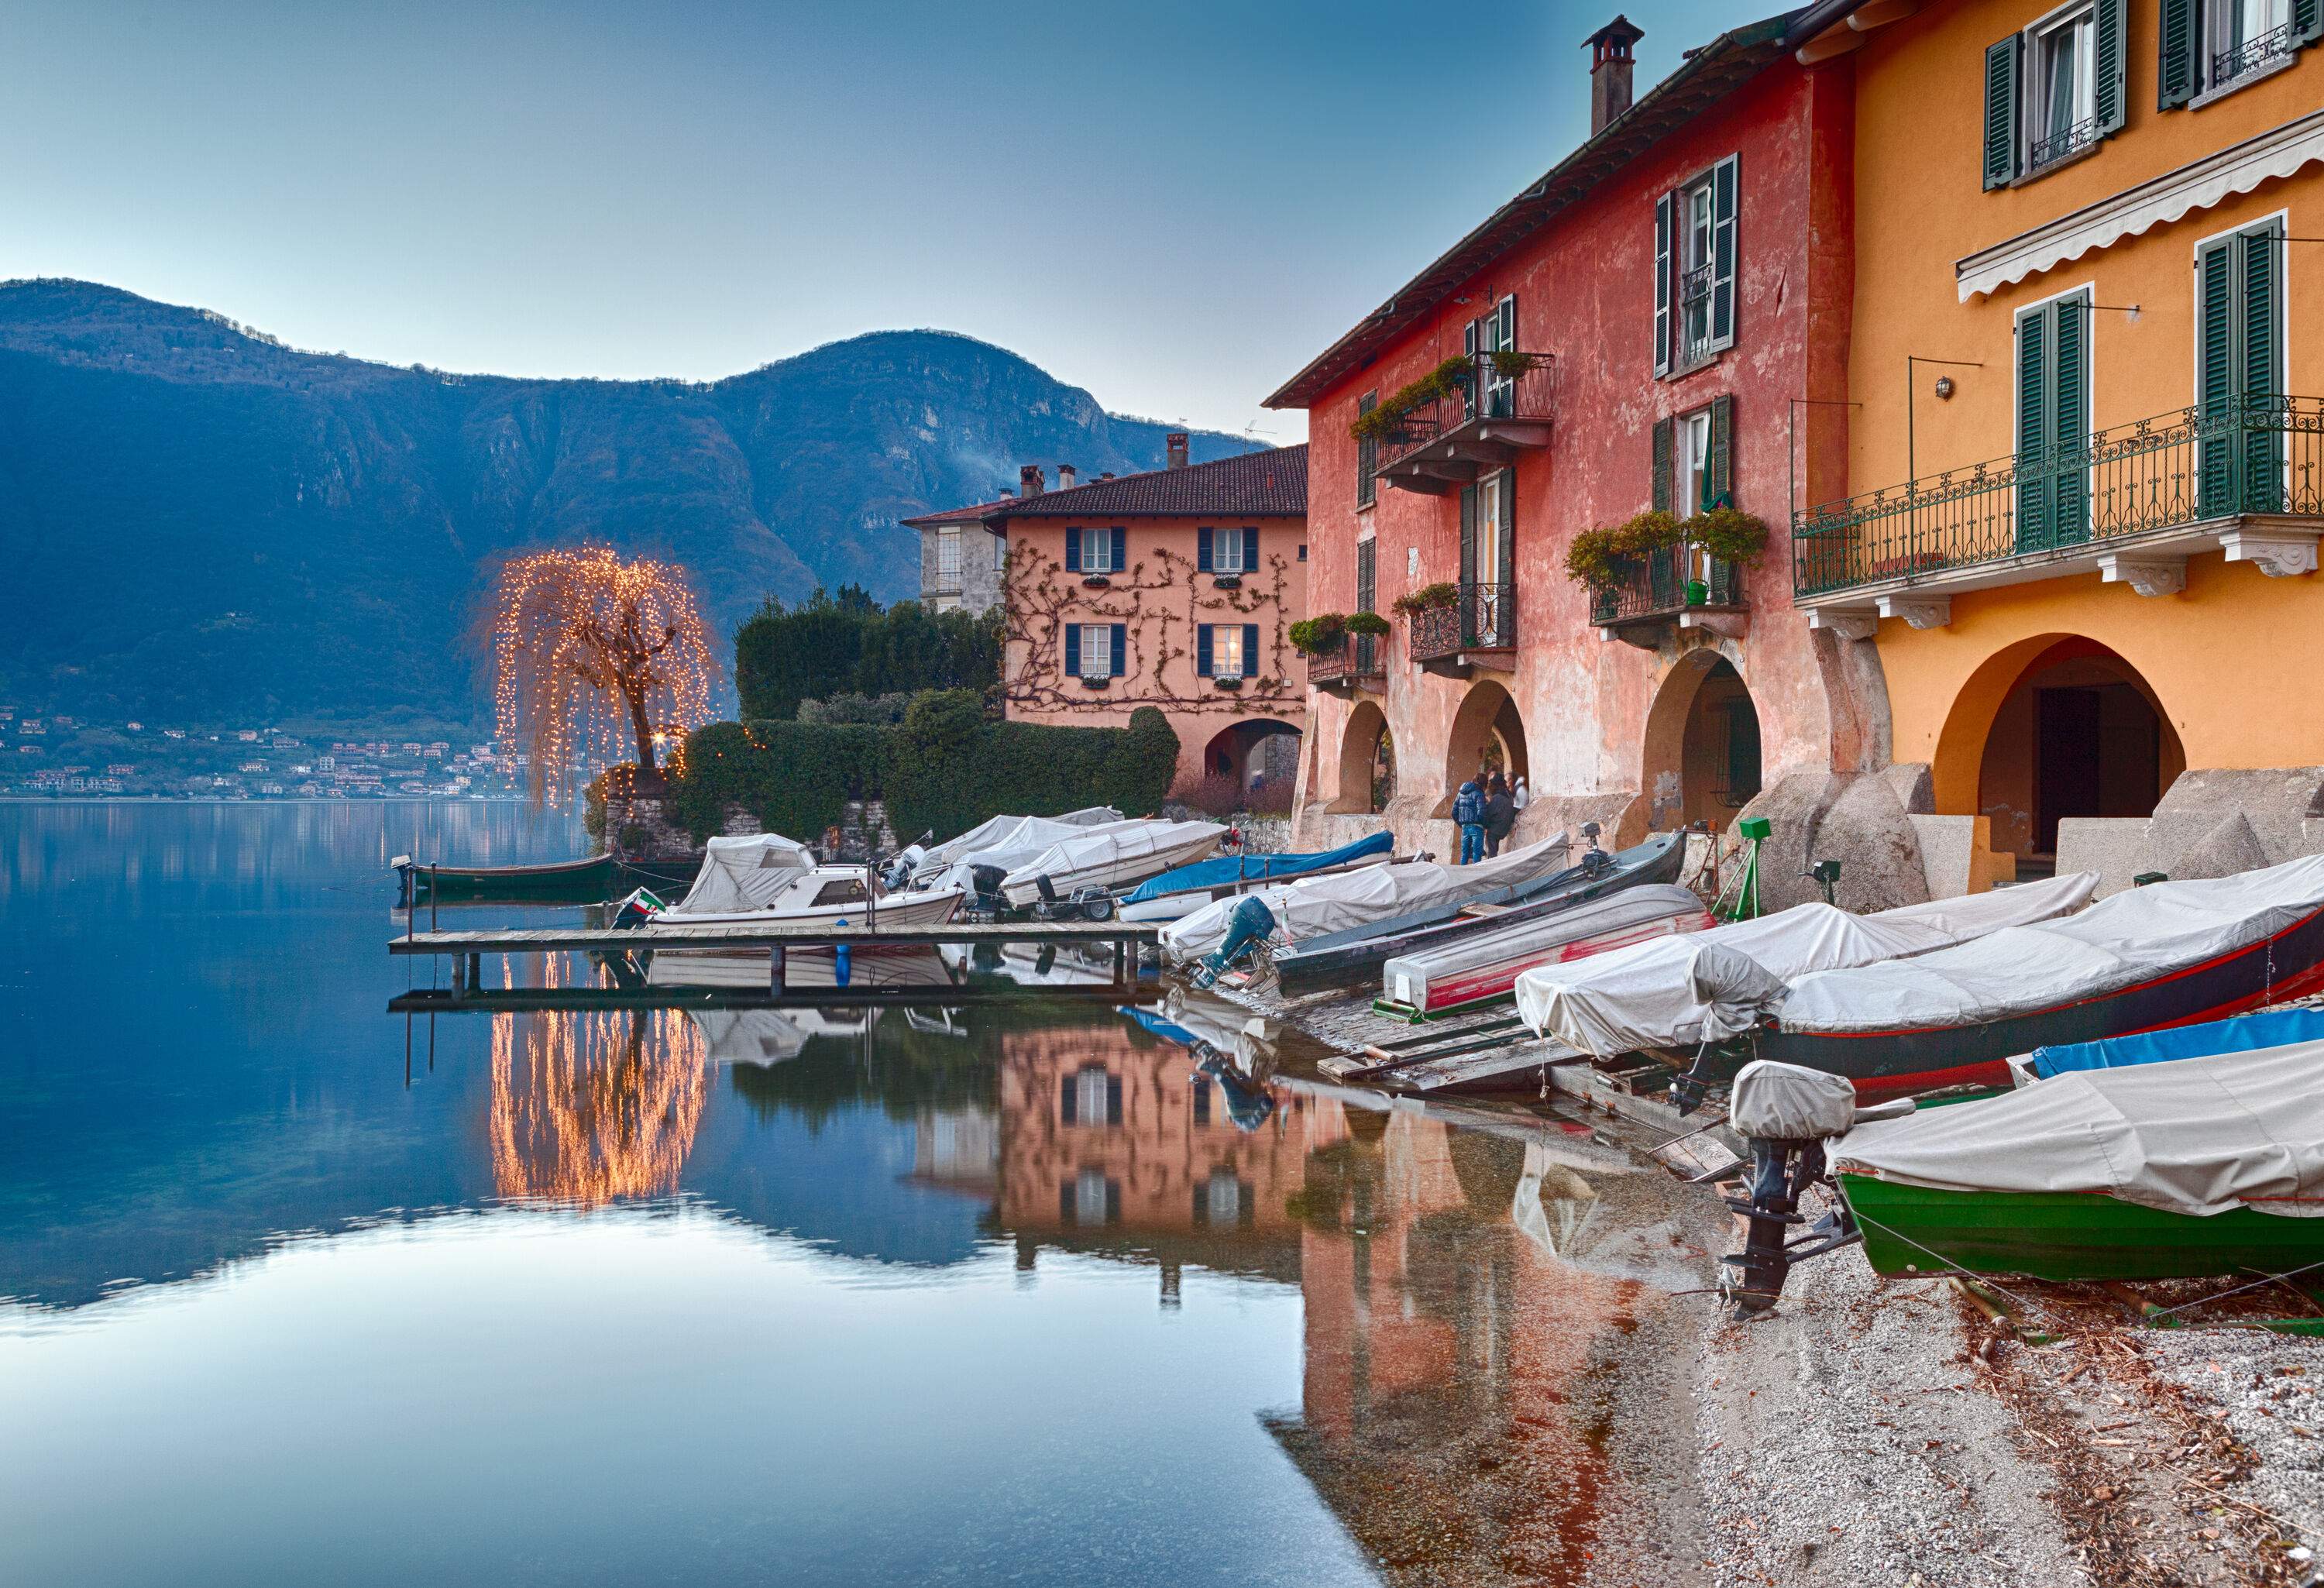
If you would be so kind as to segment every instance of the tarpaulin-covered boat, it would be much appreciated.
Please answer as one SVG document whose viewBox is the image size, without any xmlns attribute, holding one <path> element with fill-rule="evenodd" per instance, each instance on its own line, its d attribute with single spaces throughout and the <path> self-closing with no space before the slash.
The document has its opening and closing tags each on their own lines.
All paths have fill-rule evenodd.
<svg viewBox="0 0 2324 1588">
<path fill-rule="evenodd" d="M 1506 924 L 1488 921 L 1484 929 L 1452 941 L 1388 959 L 1383 974 L 1384 998 L 1374 1006 L 1382 1012 L 1408 1019 L 1439 1014 L 1509 995 L 1519 974 L 1540 965 L 1570 963 L 1647 941 L 1706 929 L 1715 922 L 1694 892 L 1672 882 L 1637 886 L 1545 916 Z"/>
<path fill-rule="evenodd" d="M 1093 826 L 1060 839 L 1008 871 L 999 891 L 1008 904 L 1023 909 L 1044 898 L 1043 882 L 1059 898 L 1084 888 L 1118 889 L 1204 858 L 1215 850 L 1228 828 L 1212 822 L 1143 820 Z"/>
<path fill-rule="evenodd" d="M 2046 1046 L 2009 1060 L 2014 1084 L 2022 1086 L 2074 1070 L 2118 1067 L 2324 1040 L 2324 1009 L 2299 1007 L 2233 1017 L 2227 1020 L 2173 1027 L 2087 1043 Z"/>
<path fill-rule="evenodd" d="M 2006 1059 L 2044 1045 L 2080 1042 L 2176 1024 L 2216 1019 L 2324 987 L 2324 856 L 2310 856 L 2222 879 L 2158 883 L 2117 894 L 2070 919 L 2010 928 L 1919 957 L 1811 974 L 1795 981 L 1774 1008 L 1775 1022 L 1751 1034 L 1755 1056 L 1846 1076 L 1867 1096 L 1889 1095 L 1958 1084 L 2006 1085 Z"/>
<path fill-rule="evenodd" d="M 1124 819 L 1120 812 L 1108 806 L 1077 810 L 1055 817 L 997 816 L 947 841 L 921 850 L 913 871 L 914 886 L 970 886 L 970 871 L 978 866 L 997 868 L 1003 874 L 1061 841 L 1096 828 L 1118 825 Z"/>
<path fill-rule="evenodd" d="M 1425 859 L 1387 863 L 1348 872 L 1266 886 L 1245 895 L 1261 900 L 1277 922 L 1271 942 L 1278 950 L 1514 886 L 1558 872 L 1565 863 L 1570 841 L 1563 833 L 1471 866 L 1457 867 Z M 1229 898 L 1204 907 L 1161 929 L 1160 943 L 1166 962 L 1183 966 L 1216 951 L 1228 937 L 1239 900 Z"/>
<path fill-rule="evenodd" d="M 624 863 L 607 852 L 568 861 L 496 866 L 457 866 L 418 863 L 404 855 L 391 863 L 399 878 L 400 903 L 540 902 L 545 903 L 593 903 L 611 899 L 635 886 L 664 889 L 687 883 L 697 872 L 699 862 L 690 857 Z"/>
<path fill-rule="evenodd" d="M 1593 849 L 1562 871 L 1345 932 L 1313 938 L 1273 957 L 1282 991 L 1291 994 L 1355 983 L 1380 974 L 1388 958 L 1437 950 L 1474 935 L 1535 919 L 1635 886 L 1675 881 L 1684 853 L 1683 834 L 1651 836 L 1644 844 L 1611 854 Z"/>
<path fill-rule="evenodd" d="M 1829 1149 L 1832 1169 L 1875 1269 L 1885 1274 L 1941 1270 L 1945 1266 L 2059 1280 L 2143 1279 L 2295 1270 L 2324 1260 L 2324 1040 L 2148 1064 L 2069 1071 L 1991 1100 L 1919 1112 L 1905 1119 L 1856 1125 Z"/>
<path fill-rule="evenodd" d="M 1236 896 L 1270 881 L 1279 881 L 1382 861 L 1393 852 L 1393 836 L 1382 831 L 1331 850 L 1311 853 L 1241 854 L 1220 856 L 1172 869 L 1141 882 L 1122 899 L 1117 914 L 1129 921 L 1160 921 L 1178 919 L 1214 900 Z"/>
<path fill-rule="evenodd" d="M 806 846 L 775 834 L 711 838 L 696 881 L 678 904 L 652 916 L 652 921 L 669 925 L 753 924 L 934 926 L 950 921 L 965 895 L 953 889 L 890 893 L 862 866 L 821 865 Z"/>
</svg>

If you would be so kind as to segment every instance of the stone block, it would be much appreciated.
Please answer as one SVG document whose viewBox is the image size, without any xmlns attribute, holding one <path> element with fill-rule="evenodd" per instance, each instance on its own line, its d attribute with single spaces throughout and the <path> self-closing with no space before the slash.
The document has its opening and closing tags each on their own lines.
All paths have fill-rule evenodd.
<svg viewBox="0 0 2324 1588">
<path fill-rule="evenodd" d="M 1923 901 L 1930 897 L 1919 837 L 1892 784 L 1882 774 L 1795 773 L 1762 790 L 1738 817 L 1766 817 L 1772 832 L 1761 849 L 1761 896 L 1764 908 L 1771 911 L 1821 899 L 1821 891 L 1808 873 L 1817 860 L 1839 860 L 1842 871 L 1834 899 L 1842 908 L 1865 913 Z"/>
<path fill-rule="evenodd" d="M 2014 854 L 1992 850 L 1990 819 L 1982 816 L 1916 815 L 1907 817 L 1918 838 L 1923 861 L 1925 899 L 1942 899 L 1983 892 L 1997 885 L 2015 881 L 2016 861 Z"/>
<path fill-rule="evenodd" d="M 2218 836 L 2221 826 L 2232 814 L 2243 817 L 2263 865 L 2276 863 L 2319 850 L 2310 836 L 2310 823 L 2324 816 L 2324 766 L 2267 769 L 2190 769 L 2178 776 L 2158 804 L 2147 828 L 2148 846 L 2142 870 L 2163 871 L 2175 877 L 2186 874 L 2182 858 L 2200 845 L 2212 850 L 2202 863 L 2218 863 L 2225 846 L 2243 850 L 2240 836 Z"/>
<path fill-rule="evenodd" d="M 2146 869 L 2147 819 L 2136 817 L 2062 817 L 2059 823 L 2055 869 L 2060 875 L 2081 872 L 2094 872 L 2099 878 L 2096 897 L 2104 898 L 2134 886 L 2135 876 Z"/>
</svg>

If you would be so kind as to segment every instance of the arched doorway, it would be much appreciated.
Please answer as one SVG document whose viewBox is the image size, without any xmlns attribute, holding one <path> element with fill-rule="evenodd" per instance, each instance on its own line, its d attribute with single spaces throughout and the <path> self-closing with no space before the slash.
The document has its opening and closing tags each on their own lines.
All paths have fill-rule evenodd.
<svg viewBox="0 0 2324 1588">
<path fill-rule="evenodd" d="M 1262 717 L 1233 723 L 1214 735 L 1204 751 L 1203 770 L 1205 786 L 1231 793 L 1242 808 L 1288 812 L 1296 777 L 1301 731 L 1291 723 Z"/>
<path fill-rule="evenodd" d="M 1664 680 L 1647 718 L 1642 769 L 1643 787 L 1649 804 L 1648 826 L 1663 832 L 1700 823 L 1722 830 L 1761 789 L 1763 779 L 1759 716 L 1746 683 L 1732 662 L 1715 650 L 1702 649 L 1683 657 Z"/>
<path fill-rule="evenodd" d="M 1503 685 L 1486 679 L 1474 684 L 1462 701 L 1448 737 L 1443 786 L 1437 816 L 1449 816 L 1452 798 L 1462 781 L 1479 780 L 1497 771 L 1510 780 L 1529 774 L 1528 755 L 1524 723 L 1514 700 Z"/>
<path fill-rule="evenodd" d="M 1941 735 L 1935 780 L 1940 812 L 1983 815 L 1989 819 L 1991 849 L 2016 854 L 2020 876 L 2043 874 L 2054 867 L 2059 822 L 2072 817 L 2144 818 L 2185 766 L 2184 749 L 2152 688 L 2126 659 L 2096 641 L 2080 635 L 2044 635 L 2006 649 L 1976 670 L 1963 685 Z"/>
<path fill-rule="evenodd" d="M 1357 705 L 1345 725 L 1340 752 L 1338 797 L 1328 808 L 1334 814 L 1378 814 L 1384 811 L 1396 792 L 1396 762 L 1394 743 L 1385 716 L 1379 706 L 1367 700 Z"/>
</svg>

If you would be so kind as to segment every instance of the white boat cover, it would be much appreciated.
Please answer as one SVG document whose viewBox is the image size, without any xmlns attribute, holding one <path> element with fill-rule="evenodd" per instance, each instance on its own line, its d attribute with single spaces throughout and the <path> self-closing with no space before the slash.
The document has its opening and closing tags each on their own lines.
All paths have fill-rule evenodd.
<svg viewBox="0 0 2324 1588">
<path fill-rule="evenodd" d="M 1062 895 L 1076 886 L 1096 883 L 1111 886 L 1136 881 L 1208 854 L 1229 830 L 1222 823 L 1135 820 L 1076 830 L 1013 866 L 1003 879 L 1001 891 L 1012 903 L 1024 904 L 1034 899 L 1036 879 L 1047 876 Z"/>
<path fill-rule="evenodd" d="M 806 846 L 776 834 L 763 835 L 710 838 L 704 862 L 688 892 L 666 916 L 741 912 L 762 909 L 795 880 L 800 871 L 813 869 L 818 862 Z"/>
<path fill-rule="evenodd" d="M 1084 808 L 1054 817 L 996 816 L 950 840 L 927 847 L 920 870 L 939 870 L 973 853 L 999 848 L 1028 848 L 1028 835 L 1038 830 L 1039 836 L 1030 846 L 1037 849 L 1069 836 L 1072 830 L 1122 821 L 1122 813 L 1110 807 Z"/>
<path fill-rule="evenodd" d="M 1729 1124 L 1743 1137 L 1786 1140 L 1821 1140 L 1841 1135 L 1851 1128 L 1858 1113 L 1855 1086 L 1845 1077 L 1804 1066 L 1758 1059 L 1744 1066 L 1736 1076 L 1730 1094 Z"/>
<path fill-rule="evenodd" d="M 1439 982 L 1550 954 L 1575 941 L 1642 928 L 1684 931 L 1706 919 L 1702 901 L 1691 890 L 1671 883 L 1636 886 L 1542 917 L 1469 933 L 1428 951 L 1388 958 L 1383 969 L 1384 995 L 1399 1002 L 1424 1008 L 1431 987 Z"/>
<path fill-rule="evenodd" d="M 1874 965 L 1804 978 L 1794 986 L 1780 1012 L 1784 1030 L 1815 1032 L 1915 1029 L 1978 1024 L 2105 994 L 2218 957 L 2281 932 L 2324 906 L 2324 854 L 2218 879 L 2158 883 L 2117 893 L 2069 920 L 2021 925 L 1907 963 Z"/>
<path fill-rule="evenodd" d="M 1791 982 L 1810 973 L 1867 965 L 1931 952 L 2078 909 L 2089 900 L 2098 881 L 2093 873 L 2073 873 L 2043 882 L 1860 916 L 1817 901 L 1754 920 L 1646 943 L 1573 963 L 1536 967 L 1518 976 L 1515 989 L 1519 1015 L 1533 1030 L 1583 1053 L 1607 1057 L 1649 1048 L 1677 1048 L 1738 1036 L 1782 1002 Z"/>
<path fill-rule="evenodd" d="M 1835 1168 L 1913 1185 L 1966 1191 L 2098 1193 L 2165 1211 L 2202 1217 L 2247 1205 L 2260 1213 L 2301 1217 L 2324 1214 L 2324 1044 L 2310 1043 L 2116 1068 L 2069 1072 L 1990 1100 L 1923 1111 L 1905 1119 L 1858 1125 L 1833 1145 Z"/>
<path fill-rule="evenodd" d="M 1534 845 L 1472 865 L 1455 867 L 1431 861 L 1391 863 L 1259 888 L 1241 896 L 1262 900 L 1278 925 L 1271 940 L 1277 947 L 1467 899 L 1551 873 L 1567 865 L 1568 836 L 1563 832 Z M 1215 950 L 1227 937 L 1230 918 L 1241 900 L 1231 898 L 1213 901 L 1161 929 L 1161 949 L 1168 964 L 1186 964 Z"/>
</svg>

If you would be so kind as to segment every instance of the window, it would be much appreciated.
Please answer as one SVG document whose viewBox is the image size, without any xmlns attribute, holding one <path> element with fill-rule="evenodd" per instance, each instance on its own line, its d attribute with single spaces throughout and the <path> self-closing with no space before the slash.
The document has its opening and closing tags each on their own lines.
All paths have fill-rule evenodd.
<svg viewBox="0 0 2324 1588">
<path fill-rule="evenodd" d="M 2284 384 L 2282 219 L 2200 244 L 2197 254 L 2197 396 L 2203 437 L 2199 467 L 2200 510 L 2206 517 L 2237 512 L 2282 512 L 2284 485 L 2284 420 L 2276 415 Z"/>
<path fill-rule="evenodd" d="M 1464 351 L 1481 366 L 1480 383 L 1471 388 L 1463 406 L 1471 418 L 1480 411 L 1489 417 L 1510 417 L 1515 411 L 1515 378 L 1485 360 L 1493 353 L 1517 350 L 1517 311 L 1514 295 L 1504 296 L 1490 311 L 1464 327 Z"/>
<path fill-rule="evenodd" d="M 1377 542 L 1373 538 L 1365 538 L 1357 543 L 1356 589 L 1356 611 L 1370 614 L 1376 610 L 1376 562 Z M 1361 675 L 1376 671 L 1377 637 L 1371 633 L 1356 636 L 1355 648 L 1356 670 Z"/>
<path fill-rule="evenodd" d="M 1069 527 L 1065 531 L 1065 567 L 1068 571 L 1092 575 L 1102 575 L 1122 571 L 1126 562 L 1126 529 L 1119 526 L 1110 529 Z"/>
<path fill-rule="evenodd" d="M 1065 624 L 1065 672 L 1091 682 L 1122 676 L 1125 669 L 1126 624 L 1119 623 Z"/>
<path fill-rule="evenodd" d="M 1196 669 L 1199 676 L 1222 679 L 1239 679 L 1250 676 L 1259 651 L 1258 627 L 1254 624 L 1199 624 L 1196 631 Z"/>
<path fill-rule="evenodd" d="M 1988 189 L 2005 187 L 2083 152 L 2124 125 L 2126 0 L 2075 0 L 1987 48 L 1985 67 L 1983 185 Z"/>
<path fill-rule="evenodd" d="M 1239 529 L 1198 529 L 1198 571 L 1233 576 L 1258 570 L 1258 531 L 1255 526 Z"/>
<path fill-rule="evenodd" d="M 1704 407 L 1658 422 L 1653 436 L 1651 503 L 1656 511 L 1669 512 L 1683 519 L 1711 507 L 1732 503 L 1733 398 L 1723 394 Z"/>
<path fill-rule="evenodd" d="M 2089 348 L 2091 294 L 2086 288 L 2021 311 L 2016 316 L 2016 500 L 2015 549 L 2022 553 L 2078 543 L 2089 540 Z"/>
<path fill-rule="evenodd" d="M 961 532 L 957 527 L 947 527 L 940 530 L 937 538 L 937 587 L 940 592 L 952 592 L 959 590 L 961 576 Z"/>
<path fill-rule="evenodd" d="M 2166 110 L 2185 105 L 2199 96 L 2221 92 L 2267 73 L 2324 34 L 2324 8 L 2308 0 L 2160 0 L 2159 106 Z"/>
<path fill-rule="evenodd" d="M 1657 376 L 1689 371 L 1734 343 L 1739 157 L 1730 156 L 1657 201 L 1655 226 L 1655 366 Z"/>
<path fill-rule="evenodd" d="M 1356 499 L 1359 508 L 1372 506 L 1376 499 L 1376 473 L 1378 466 L 1378 441 L 1374 436 L 1368 432 L 1358 440 Z M 1377 408 L 1378 393 L 1374 392 L 1359 398 L 1358 415 L 1369 414 Z"/>
<path fill-rule="evenodd" d="M 1117 1125 L 1122 1122 L 1123 1091 L 1120 1079 L 1111 1075 L 1101 1066 L 1090 1065 L 1060 1078 L 1060 1122 L 1065 1125 Z"/>
<path fill-rule="evenodd" d="M 1705 485 L 1710 457 L 1711 417 L 1707 410 L 1684 416 L 1679 422 L 1677 501 L 1690 510 L 1706 504 Z"/>
</svg>

